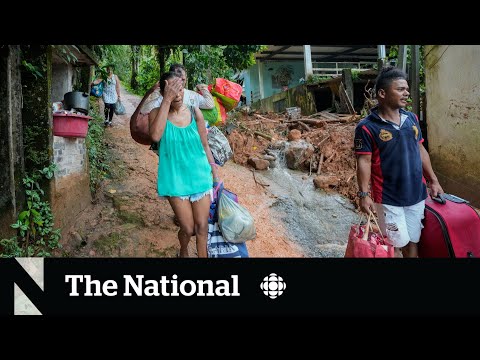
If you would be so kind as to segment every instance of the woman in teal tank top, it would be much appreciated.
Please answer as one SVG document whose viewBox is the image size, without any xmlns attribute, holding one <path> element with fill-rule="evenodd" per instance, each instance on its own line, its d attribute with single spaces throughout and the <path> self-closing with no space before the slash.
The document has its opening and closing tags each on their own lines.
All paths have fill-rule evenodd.
<svg viewBox="0 0 480 360">
<path fill-rule="evenodd" d="M 197 257 L 207 257 L 208 219 L 213 185 L 213 181 L 219 182 L 216 165 L 208 145 L 204 117 L 198 108 L 189 109 L 183 102 L 183 84 L 180 77 L 174 72 L 167 72 L 160 78 L 160 89 L 163 99 L 160 107 L 152 110 L 149 115 L 149 132 L 153 142 L 159 142 L 159 159 L 157 189 L 159 195 L 167 198 L 180 224 L 178 235 L 180 246 L 180 257 L 188 257 L 188 244 L 192 236 L 196 234 Z"/>
</svg>

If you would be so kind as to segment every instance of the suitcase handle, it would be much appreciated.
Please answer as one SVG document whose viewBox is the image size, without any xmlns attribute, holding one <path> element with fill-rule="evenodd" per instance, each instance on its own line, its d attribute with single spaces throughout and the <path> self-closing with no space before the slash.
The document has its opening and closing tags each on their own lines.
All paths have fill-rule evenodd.
<svg viewBox="0 0 480 360">
<path fill-rule="evenodd" d="M 435 197 L 431 196 L 432 200 L 441 204 L 446 204 L 446 200 L 445 199 L 441 193 L 438 193 L 437 197 Z"/>
</svg>

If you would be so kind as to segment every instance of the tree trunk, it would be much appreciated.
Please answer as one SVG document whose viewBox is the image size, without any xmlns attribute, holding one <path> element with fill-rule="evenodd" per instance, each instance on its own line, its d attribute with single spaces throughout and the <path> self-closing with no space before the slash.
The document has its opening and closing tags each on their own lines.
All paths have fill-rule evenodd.
<svg viewBox="0 0 480 360">
<path fill-rule="evenodd" d="M 137 90 L 138 88 L 138 84 L 137 77 L 139 69 L 140 49 L 141 45 L 131 45 L 132 54 L 131 57 L 132 70 L 131 79 L 131 84 L 130 84 L 132 89 Z"/>
<path fill-rule="evenodd" d="M 158 49 L 157 56 L 159 64 L 160 72 L 160 77 L 165 71 L 165 66 L 167 57 L 169 54 L 169 48 L 168 48 L 164 46 L 160 45 L 156 48 Z"/>
</svg>

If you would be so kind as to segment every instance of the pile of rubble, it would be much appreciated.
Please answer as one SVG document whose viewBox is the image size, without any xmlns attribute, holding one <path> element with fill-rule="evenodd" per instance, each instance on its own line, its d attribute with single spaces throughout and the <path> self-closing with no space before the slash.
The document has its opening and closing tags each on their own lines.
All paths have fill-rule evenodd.
<svg viewBox="0 0 480 360">
<path fill-rule="evenodd" d="M 239 164 L 250 165 L 259 171 L 275 165 L 275 154 L 272 150 L 277 149 L 284 153 L 287 167 L 291 169 L 304 171 L 313 181 L 317 188 L 336 191 L 347 197 L 355 203 L 357 189 L 356 178 L 356 163 L 353 148 L 354 129 L 361 117 L 355 114 L 335 114 L 324 111 L 305 117 L 274 113 L 260 114 L 244 110 L 236 112 L 225 129 L 234 154 L 233 161 Z"/>
</svg>

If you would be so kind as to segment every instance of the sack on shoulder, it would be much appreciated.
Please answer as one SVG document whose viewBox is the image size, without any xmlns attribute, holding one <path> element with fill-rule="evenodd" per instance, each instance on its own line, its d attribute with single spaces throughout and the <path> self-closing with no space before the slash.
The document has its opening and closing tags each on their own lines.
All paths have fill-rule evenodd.
<svg viewBox="0 0 480 360">
<path fill-rule="evenodd" d="M 149 118 L 148 120 L 149 114 L 147 113 L 139 113 L 136 118 L 131 117 L 130 122 L 130 132 L 133 139 L 138 143 L 144 145 L 151 145 L 152 141 L 149 132 Z"/>
</svg>

